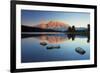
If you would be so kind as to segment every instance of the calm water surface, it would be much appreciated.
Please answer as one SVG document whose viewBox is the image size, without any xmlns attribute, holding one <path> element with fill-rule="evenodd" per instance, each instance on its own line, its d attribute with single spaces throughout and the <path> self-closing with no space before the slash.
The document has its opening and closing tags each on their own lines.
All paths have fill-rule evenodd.
<svg viewBox="0 0 100 73">
<path fill-rule="evenodd" d="M 33 34 L 29 35 L 28 33 L 28 35 L 24 34 L 22 34 L 21 47 L 21 61 L 22 63 L 33 62 L 40 62 L 55 61 L 63 61 L 78 60 L 86 60 L 90 59 L 90 45 L 88 36 L 82 35 L 76 35 L 60 34 L 44 34 L 46 35 L 35 34 L 37 35 Z M 74 50 L 78 47 L 79 47 L 86 52 L 83 54 L 80 53 L 82 52 L 78 52 Z"/>
</svg>

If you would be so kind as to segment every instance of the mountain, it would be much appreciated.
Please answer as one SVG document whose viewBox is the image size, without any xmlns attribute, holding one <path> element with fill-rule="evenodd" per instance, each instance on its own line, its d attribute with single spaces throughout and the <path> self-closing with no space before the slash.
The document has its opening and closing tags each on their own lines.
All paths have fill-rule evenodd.
<svg viewBox="0 0 100 73">
<path fill-rule="evenodd" d="M 55 21 L 51 21 L 47 23 L 41 23 L 38 25 L 34 27 L 36 27 L 44 29 L 51 29 L 60 31 L 64 31 L 68 29 L 69 25 L 62 22 Z"/>
<path fill-rule="evenodd" d="M 51 21 L 47 23 L 42 23 L 35 26 L 29 26 L 21 25 L 21 31 L 24 32 L 67 32 L 65 31 L 72 32 L 87 32 L 88 30 L 88 28 L 82 27 L 77 27 L 73 26 L 75 27 L 71 26 L 73 27 L 69 26 L 69 24 L 66 24 L 62 22 L 55 21 Z"/>
</svg>

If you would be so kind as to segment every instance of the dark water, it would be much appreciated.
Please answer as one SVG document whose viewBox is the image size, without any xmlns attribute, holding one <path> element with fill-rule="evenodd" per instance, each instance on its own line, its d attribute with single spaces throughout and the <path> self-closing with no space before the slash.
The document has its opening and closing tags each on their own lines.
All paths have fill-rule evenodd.
<svg viewBox="0 0 100 73">
<path fill-rule="evenodd" d="M 21 47 L 21 61 L 22 63 L 33 62 L 40 62 L 55 61 L 64 61 L 79 60 L 86 60 L 90 59 L 90 49 L 89 36 L 85 35 L 79 35 L 81 34 L 74 35 L 76 34 L 72 35 L 74 34 L 22 34 Z M 78 47 L 82 49 L 83 50 L 78 50 L 77 52 L 76 48 L 78 48 Z M 84 51 L 84 53 L 81 52 Z"/>
</svg>

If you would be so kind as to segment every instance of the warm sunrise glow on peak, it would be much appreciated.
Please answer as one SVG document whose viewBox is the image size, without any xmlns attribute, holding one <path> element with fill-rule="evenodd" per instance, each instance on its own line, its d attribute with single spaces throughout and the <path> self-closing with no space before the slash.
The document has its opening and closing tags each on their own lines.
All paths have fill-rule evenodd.
<svg viewBox="0 0 100 73">
<path fill-rule="evenodd" d="M 47 22 L 43 22 L 39 24 L 36 26 L 34 27 L 46 28 L 58 28 L 63 27 L 68 28 L 70 26 L 68 24 L 58 21 L 51 21 Z"/>
</svg>

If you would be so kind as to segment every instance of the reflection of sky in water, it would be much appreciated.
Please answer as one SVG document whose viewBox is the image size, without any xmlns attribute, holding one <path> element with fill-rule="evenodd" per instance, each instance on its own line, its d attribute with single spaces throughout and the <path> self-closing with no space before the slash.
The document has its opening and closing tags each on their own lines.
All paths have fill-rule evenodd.
<svg viewBox="0 0 100 73">
<path fill-rule="evenodd" d="M 90 58 L 90 45 L 91 44 L 87 43 L 87 38 L 76 37 L 74 41 L 73 42 L 70 38 L 69 40 L 67 39 L 63 40 L 63 42 L 55 44 L 53 43 L 54 44 L 50 43 L 46 43 L 48 44 L 45 46 L 39 44 L 41 43 L 39 42 L 44 41 L 38 38 L 31 37 L 29 38 L 22 38 L 22 46 L 21 46 L 22 48 L 21 53 L 22 51 L 22 55 L 21 59 L 22 57 L 22 62 L 38 62 L 53 61 L 62 61 L 66 60 L 64 61 L 71 60 L 86 60 Z M 81 55 L 75 51 L 76 46 L 77 47 L 80 47 L 86 51 L 87 52 L 83 55 Z M 56 45 L 60 45 L 60 48 L 58 49 L 46 49 L 47 46 L 53 46 Z"/>
</svg>

